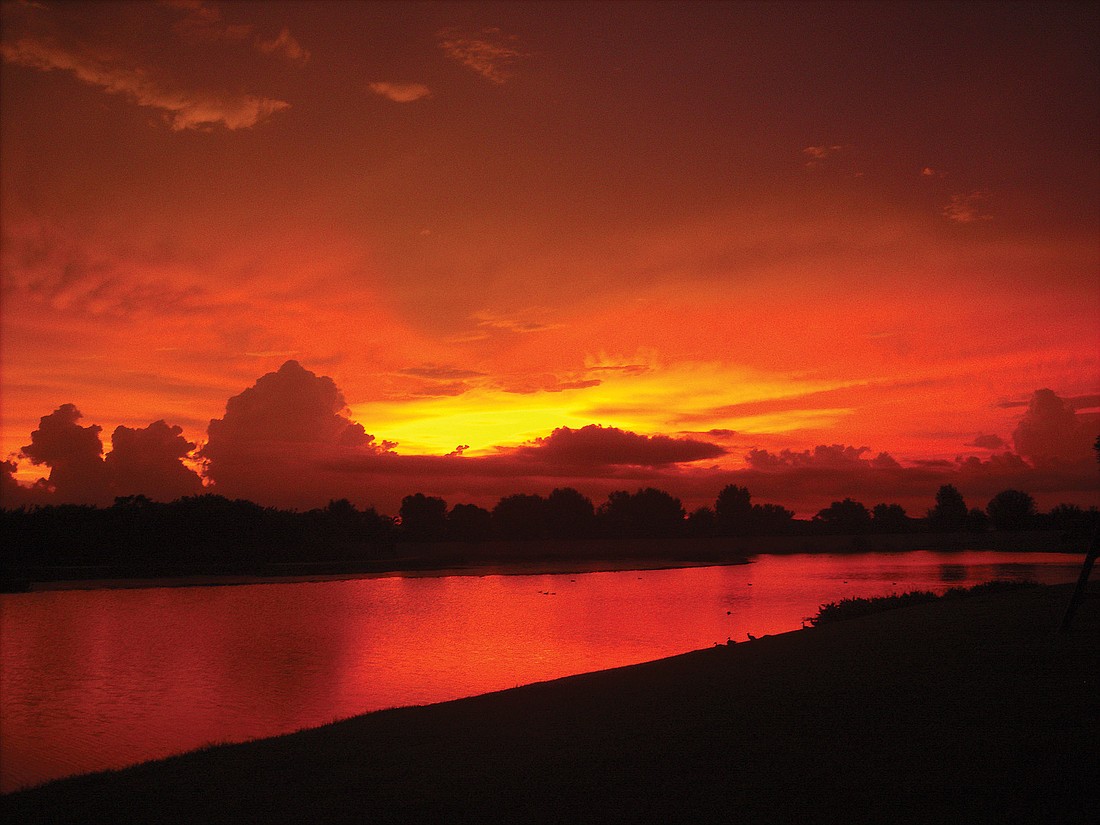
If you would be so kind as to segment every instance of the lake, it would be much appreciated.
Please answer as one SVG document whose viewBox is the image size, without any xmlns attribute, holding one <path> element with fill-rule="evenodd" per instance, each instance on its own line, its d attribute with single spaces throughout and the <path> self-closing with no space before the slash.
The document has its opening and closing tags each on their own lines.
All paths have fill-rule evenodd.
<svg viewBox="0 0 1100 825">
<path fill-rule="evenodd" d="M 267 737 L 382 708 L 438 702 L 578 673 L 637 663 L 726 642 L 794 630 L 823 603 L 851 596 L 873 596 L 916 589 L 943 590 L 998 578 L 1028 578 L 1051 584 L 1076 580 L 1084 557 L 1068 553 L 920 552 L 757 556 L 747 565 L 573 574 L 387 577 L 235 586 L 53 591 L 0 595 L 0 792 L 66 775 L 123 766 L 216 743 Z"/>
</svg>

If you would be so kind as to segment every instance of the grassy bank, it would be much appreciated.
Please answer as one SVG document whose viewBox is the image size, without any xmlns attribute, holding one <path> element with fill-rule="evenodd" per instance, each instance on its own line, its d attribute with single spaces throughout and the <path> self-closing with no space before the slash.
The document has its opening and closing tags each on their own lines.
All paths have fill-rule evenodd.
<svg viewBox="0 0 1100 825">
<path fill-rule="evenodd" d="M 66 780 L 2 798 L 7 822 L 387 822 L 676 821 L 769 823 L 814 822 L 1100 822 L 1100 707 L 1100 601 L 1088 601 L 1071 635 L 1054 632 L 1070 593 L 1068 587 L 1036 587 L 921 605 L 622 669 L 579 676 L 439 705 L 385 711 L 280 738 L 217 748 L 116 772 Z"/>
</svg>

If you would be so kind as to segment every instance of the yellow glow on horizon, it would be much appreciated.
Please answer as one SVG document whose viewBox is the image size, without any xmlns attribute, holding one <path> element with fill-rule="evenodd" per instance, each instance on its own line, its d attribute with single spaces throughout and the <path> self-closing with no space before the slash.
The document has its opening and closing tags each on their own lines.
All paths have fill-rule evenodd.
<svg viewBox="0 0 1100 825">
<path fill-rule="evenodd" d="M 851 411 L 845 408 L 792 410 L 752 415 L 731 416 L 722 409 L 733 405 L 791 397 L 851 384 L 755 373 L 745 369 L 714 363 L 686 362 L 652 369 L 646 373 L 602 375 L 600 385 L 580 389 L 519 394 L 488 387 L 475 389 L 456 397 L 439 397 L 397 402 L 377 401 L 350 405 L 351 416 L 379 439 L 396 441 L 399 454 L 445 454 L 464 444 L 468 455 L 490 453 L 497 447 L 518 445 L 542 437 L 560 427 L 578 428 L 595 423 L 649 435 L 724 428 L 752 432 L 786 432 L 832 425 Z"/>
</svg>

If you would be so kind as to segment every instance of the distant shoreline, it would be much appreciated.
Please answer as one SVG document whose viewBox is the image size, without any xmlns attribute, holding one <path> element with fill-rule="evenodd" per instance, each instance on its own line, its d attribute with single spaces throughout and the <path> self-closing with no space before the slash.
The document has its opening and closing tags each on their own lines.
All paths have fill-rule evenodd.
<svg viewBox="0 0 1100 825">
<path fill-rule="evenodd" d="M 923 550 L 946 552 L 974 550 L 1009 552 L 1086 552 L 1088 538 L 1051 531 L 989 533 L 928 533 L 698 538 L 603 539 L 401 543 L 392 557 L 359 561 L 275 563 L 248 570 L 122 568 L 107 566 L 58 567 L 45 566 L 4 569 L 0 592 L 9 593 L 67 590 L 208 586 L 331 581 L 365 578 L 564 574 L 746 564 L 757 554 L 900 552 Z"/>
<path fill-rule="evenodd" d="M 398 569 L 376 572 L 349 572 L 322 574 L 249 575 L 203 575 L 150 578 L 116 578 L 55 580 L 30 582 L 29 592 L 112 589 L 130 589 L 303 583 L 385 578 L 431 578 L 457 576 L 480 577 L 491 576 L 558 575 L 657 570 L 748 564 L 749 559 L 729 561 L 640 560 L 596 561 L 572 564 L 528 562 L 473 565 L 424 569 Z"/>
</svg>

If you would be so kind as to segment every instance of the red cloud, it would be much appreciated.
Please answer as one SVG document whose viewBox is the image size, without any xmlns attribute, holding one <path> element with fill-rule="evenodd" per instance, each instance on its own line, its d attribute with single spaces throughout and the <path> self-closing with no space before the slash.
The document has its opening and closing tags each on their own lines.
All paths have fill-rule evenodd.
<svg viewBox="0 0 1100 825">
<path fill-rule="evenodd" d="M 112 450 L 104 460 L 115 495 L 144 495 L 154 500 L 169 501 L 187 495 L 195 495 L 202 491 L 201 479 L 194 472 L 183 465 L 181 461 L 192 453 L 196 446 L 184 438 L 180 426 L 168 426 L 162 419 L 143 428 L 135 429 L 119 425 L 112 434 Z"/>
<path fill-rule="evenodd" d="M 1064 500 L 1088 506 L 1096 501 L 1096 470 L 1087 436 L 1089 415 L 1076 412 L 1049 390 L 1036 392 L 1014 435 L 1020 452 L 902 465 L 885 452 L 874 455 L 868 447 L 833 444 L 800 451 L 750 450 L 745 469 L 731 470 L 692 463 L 721 457 L 727 451 L 718 444 L 691 438 L 640 434 L 602 425 L 558 429 L 531 443 L 485 456 L 447 455 L 399 455 L 347 417 L 344 399 L 334 382 L 290 361 L 229 400 L 223 417 L 210 422 L 208 442 L 200 453 L 216 492 L 281 507 L 310 507 L 343 497 L 393 513 L 404 495 L 420 492 L 489 507 L 505 495 L 521 492 L 546 494 L 555 487 L 572 486 L 598 502 L 614 489 L 656 487 L 682 499 L 689 509 L 712 503 L 727 483 L 747 487 L 757 501 L 781 504 L 807 517 L 835 500 L 851 497 L 868 505 L 900 502 L 913 515 L 923 515 L 941 484 L 955 484 L 971 506 L 984 506 L 992 496 L 1006 488 L 1027 490 L 1046 508 Z M 4 466 L 2 493 L 5 506 L 53 501 L 109 502 L 112 495 L 138 493 L 169 499 L 196 490 L 197 479 L 180 462 L 192 447 L 179 430 L 160 421 L 142 429 L 116 428 L 113 451 L 103 460 L 98 426 L 81 427 L 79 411 L 69 403 L 45 418 L 23 452 L 28 459 L 51 468 L 50 478 L 32 489 L 15 485 L 11 462 Z"/>
<path fill-rule="evenodd" d="M 1026 412 L 1013 433 L 1013 440 L 1017 453 L 1037 466 L 1061 462 L 1088 462 L 1091 458 L 1091 444 L 1095 434 L 1087 430 L 1072 406 L 1049 389 L 1040 389 L 1033 394 Z"/>
<path fill-rule="evenodd" d="M 196 447 L 184 438 L 180 427 L 167 425 L 162 419 L 144 428 L 116 427 L 112 439 L 113 449 L 104 459 L 99 425 L 81 426 L 77 422 L 83 417 L 74 404 L 64 404 L 52 413 L 41 418 L 39 428 L 32 433 L 31 444 L 22 448 L 22 454 L 34 464 L 50 466 L 50 476 L 30 490 L 5 484 L 4 504 L 49 503 L 110 504 L 116 496 L 142 494 L 153 499 L 167 501 L 202 491 L 200 477 L 181 463 Z"/>
<path fill-rule="evenodd" d="M 609 465 L 624 465 L 652 467 L 716 458 L 726 453 L 725 449 L 715 444 L 686 438 L 673 438 L 665 435 L 645 436 L 615 428 L 589 424 L 581 429 L 557 428 L 547 437 L 536 439 L 534 445 L 520 448 L 515 452 L 520 457 L 539 462 L 597 467 Z"/>
<path fill-rule="evenodd" d="M 840 445 L 819 445 L 812 450 L 797 452 L 786 450 L 774 454 L 764 450 L 753 449 L 744 457 L 751 468 L 762 471 L 774 471 L 793 468 L 807 468 L 835 470 L 864 468 L 885 469 L 897 468 L 902 466 L 887 453 L 883 452 L 871 459 L 862 458 L 863 453 L 870 451 L 868 447 L 856 447 Z"/>
<path fill-rule="evenodd" d="M 50 466 L 48 485 L 59 501 L 70 503 L 100 504 L 110 500 L 106 471 L 101 456 L 103 448 L 100 437 L 101 427 L 97 425 L 82 426 L 77 423 L 83 416 L 74 404 L 64 404 L 52 413 L 41 418 L 39 428 L 31 433 L 31 444 L 21 448 L 22 454 L 34 464 Z"/>
<path fill-rule="evenodd" d="M 347 453 L 355 455 L 389 450 L 391 443 L 376 444 L 374 437 L 345 415 L 346 401 L 330 377 L 318 376 L 291 359 L 277 371 L 261 376 L 254 385 L 228 400 L 223 418 L 210 420 L 207 443 L 199 454 L 207 463 L 207 474 L 220 493 L 287 505 L 342 495 L 327 481 L 321 482 L 318 473 L 320 463 Z"/>
</svg>

